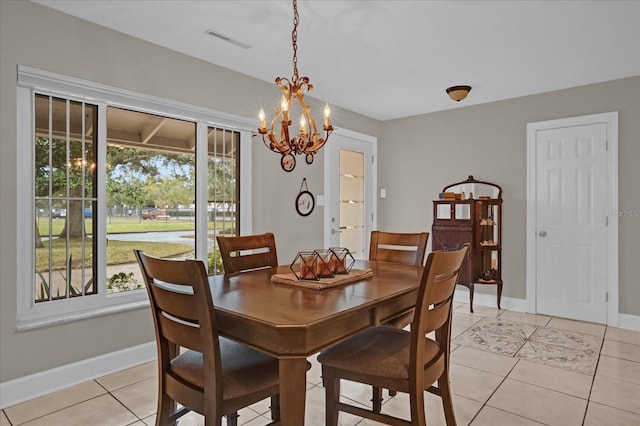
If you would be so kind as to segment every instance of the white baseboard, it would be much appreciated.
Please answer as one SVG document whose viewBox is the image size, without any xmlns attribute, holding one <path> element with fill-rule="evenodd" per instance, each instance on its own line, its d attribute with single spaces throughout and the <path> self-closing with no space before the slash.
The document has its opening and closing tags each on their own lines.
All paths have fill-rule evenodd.
<svg viewBox="0 0 640 426">
<path fill-rule="evenodd" d="M 0 405 L 1 409 L 71 386 L 147 362 L 155 360 L 157 356 L 155 341 L 95 357 L 16 379 L 0 383 Z"/>
<path fill-rule="evenodd" d="M 640 331 L 640 316 L 630 314 L 618 313 L 618 324 L 613 326 L 634 331 Z M 528 312 L 528 303 L 527 299 L 523 299 L 506 297 L 501 297 L 501 308 L 521 312 Z M 495 294 L 489 294 L 474 292 L 474 305 L 490 307 L 497 307 L 497 302 Z M 462 288 L 457 288 L 454 294 L 454 302 L 465 303 L 469 303 L 469 290 Z"/>
<path fill-rule="evenodd" d="M 501 299 L 501 308 L 504 309 L 521 312 L 527 312 L 527 303 L 526 299 L 513 298 L 502 296 Z M 474 305 L 497 308 L 497 300 L 495 294 L 486 294 L 475 291 L 474 294 Z M 454 297 L 454 302 L 465 303 L 469 303 L 469 291 L 466 289 L 460 288 L 455 290 Z"/>
<path fill-rule="evenodd" d="M 640 331 L 640 316 L 636 315 L 626 314 L 621 313 L 618 315 L 619 321 L 618 327 L 621 328 L 636 331 Z"/>
</svg>

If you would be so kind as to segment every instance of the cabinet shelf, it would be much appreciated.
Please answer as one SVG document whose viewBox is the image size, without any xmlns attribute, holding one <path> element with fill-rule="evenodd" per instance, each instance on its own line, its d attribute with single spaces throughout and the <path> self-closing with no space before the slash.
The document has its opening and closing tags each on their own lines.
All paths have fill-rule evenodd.
<svg viewBox="0 0 640 426">
<path fill-rule="evenodd" d="M 502 289 L 501 263 L 502 239 L 502 190 L 500 186 L 489 182 L 479 181 L 470 176 L 467 180 L 449 185 L 442 190 L 441 194 L 447 194 L 450 198 L 433 200 L 432 250 L 455 250 L 468 243 L 469 250 L 459 273 L 458 283 L 469 288 L 470 294 L 470 311 L 473 312 L 473 303 L 474 283 L 497 285 L 497 305 L 499 309 Z"/>
</svg>

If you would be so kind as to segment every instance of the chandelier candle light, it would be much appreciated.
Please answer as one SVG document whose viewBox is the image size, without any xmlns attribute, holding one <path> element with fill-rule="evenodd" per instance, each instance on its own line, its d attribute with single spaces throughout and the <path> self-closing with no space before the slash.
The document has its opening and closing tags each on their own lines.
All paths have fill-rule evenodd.
<svg viewBox="0 0 640 426">
<path fill-rule="evenodd" d="M 281 154 L 281 167 L 288 172 L 294 169 L 296 164 L 295 155 L 305 155 L 306 164 L 312 164 L 315 155 L 326 143 L 330 134 L 334 129 L 330 122 L 330 109 L 327 103 L 324 108 L 324 119 L 323 123 L 324 137 L 317 131 L 316 121 L 310 113 L 310 107 L 304 102 L 304 91 L 309 92 L 314 89 L 308 77 L 299 77 L 297 66 L 297 28 L 299 21 L 297 6 L 297 0 L 293 0 L 293 7 L 294 15 L 292 36 L 293 56 L 293 75 L 291 79 L 279 77 L 275 79 L 275 84 L 281 87 L 282 94 L 280 106 L 275 108 L 275 112 L 269 129 L 267 129 L 264 109 L 260 108 L 259 115 L 260 126 L 258 130 L 262 137 L 264 144 L 272 151 Z M 290 127 L 292 122 L 290 118 L 292 103 L 294 95 L 302 111 L 299 122 L 299 135 L 292 134 Z M 276 126 L 280 118 L 280 125 L 279 138 L 276 133 Z"/>
</svg>

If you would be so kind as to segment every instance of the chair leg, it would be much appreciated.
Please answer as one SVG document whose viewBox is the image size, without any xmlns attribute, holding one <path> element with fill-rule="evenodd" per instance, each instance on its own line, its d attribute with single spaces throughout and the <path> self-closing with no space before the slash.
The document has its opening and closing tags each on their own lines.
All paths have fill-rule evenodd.
<svg viewBox="0 0 640 426">
<path fill-rule="evenodd" d="M 175 405 L 174 401 L 166 394 L 160 391 L 158 395 L 157 413 L 156 420 L 156 425 L 167 425 L 169 424 L 174 405 Z"/>
<path fill-rule="evenodd" d="M 279 395 L 276 395 L 271 397 L 271 417 L 273 421 L 278 421 L 281 419 L 280 410 L 280 399 Z"/>
<path fill-rule="evenodd" d="M 237 423 L 239 415 L 238 416 L 237 410 L 236 412 L 228 414 L 225 416 L 227 421 L 227 423 L 226 421 L 227 426 L 237 426 Z"/>
<path fill-rule="evenodd" d="M 340 386 L 340 379 L 335 377 L 335 375 L 333 371 L 323 366 L 323 379 L 325 386 L 325 404 L 326 426 L 338 426 L 338 412 L 337 403 L 339 402 Z"/>
<path fill-rule="evenodd" d="M 389 389 L 388 392 L 389 396 L 392 397 L 396 396 L 397 395 L 397 391 Z"/>
<path fill-rule="evenodd" d="M 380 413 L 381 411 L 382 399 L 382 388 L 374 386 L 372 388 L 372 411 L 376 413 Z"/>
<path fill-rule="evenodd" d="M 410 390 L 410 400 L 411 422 L 411 426 L 426 426 L 426 420 L 424 402 L 424 390 L 417 387 Z M 452 426 L 448 424 L 447 424 L 447 426 Z"/>
<path fill-rule="evenodd" d="M 444 412 L 447 426 L 456 426 L 456 422 L 453 404 L 451 389 L 447 371 L 446 370 L 438 381 L 438 386 L 440 390 Z"/>
</svg>

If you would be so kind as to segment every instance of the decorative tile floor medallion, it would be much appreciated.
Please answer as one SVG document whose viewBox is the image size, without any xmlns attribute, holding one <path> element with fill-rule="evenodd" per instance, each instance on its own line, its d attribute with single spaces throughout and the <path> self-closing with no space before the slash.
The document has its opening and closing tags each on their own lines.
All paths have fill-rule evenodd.
<svg viewBox="0 0 640 426">
<path fill-rule="evenodd" d="M 528 340 L 515 356 L 532 361 L 585 374 L 594 375 L 602 341 L 601 337 L 545 327 L 540 327 Z"/>
<path fill-rule="evenodd" d="M 603 338 L 596 336 L 512 321 L 489 318 L 484 318 L 454 339 L 452 343 L 464 346 L 525 359 L 531 361 L 580 373 L 594 375 Z"/>
<path fill-rule="evenodd" d="M 527 339 L 533 334 L 537 327 L 534 325 L 511 321 L 491 318 L 483 318 L 463 333 L 454 339 L 452 343 L 483 350 L 513 356 L 521 349 Z"/>
</svg>

